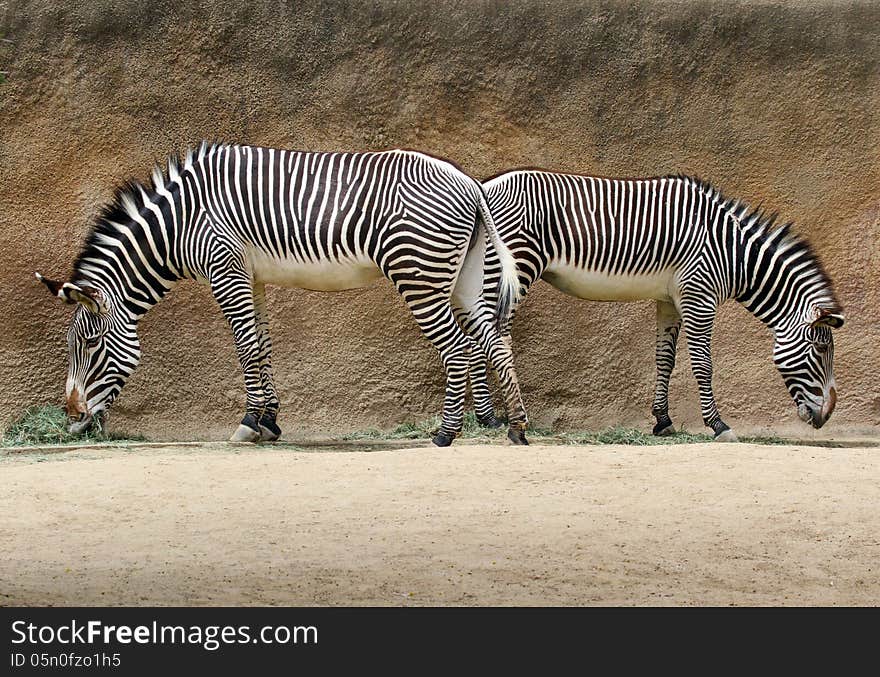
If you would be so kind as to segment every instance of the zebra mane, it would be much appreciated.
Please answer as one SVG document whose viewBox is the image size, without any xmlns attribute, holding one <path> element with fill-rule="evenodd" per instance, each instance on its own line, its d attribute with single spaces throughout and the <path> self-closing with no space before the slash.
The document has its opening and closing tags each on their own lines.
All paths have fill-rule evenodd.
<svg viewBox="0 0 880 677">
<path fill-rule="evenodd" d="M 181 173 L 223 144 L 215 142 L 202 141 L 196 149 L 190 147 L 182 155 L 178 154 L 168 156 L 164 168 L 159 164 L 155 164 L 148 184 L 132 178 L 124 181 L 116 187 L 112 200 L 101 207 L 85 238 L 83 245 L 73 265 L 72 281 L 90 268 L 89 259 L 104 258 L 98 247 L 117 240 L 117 235 L 129 226 L 141 213 L 147 203 L 155 199 L 159 191 L 164 190 L 168 184 L 178 181 Z"/>
<path fill-rule="evenodd" d="M 696 177 L 678 175 L 665 178 L 675 178 L 689 182 L 715 201 L 732 216 L 745 236 L 752 241 L 754 247 L 766 249 L 772 251 L 782 250 L 786 252 L 786 259 L 807 265 L 812 272 L 811 279 L 815 288 L 821 289 L 827 300 L 822 307 L 833 313 L 842 313 L 842 307 L 835 294 L 831 280 L 818 256 L 806 238 L 796 232 L 794 223 L 789 221 L 777 226 L 778 212 L 767 213 L 760 204 L 754 209 L 740 199 L 725 198 L 720 191 L 709 182 Z"/>
</svg>

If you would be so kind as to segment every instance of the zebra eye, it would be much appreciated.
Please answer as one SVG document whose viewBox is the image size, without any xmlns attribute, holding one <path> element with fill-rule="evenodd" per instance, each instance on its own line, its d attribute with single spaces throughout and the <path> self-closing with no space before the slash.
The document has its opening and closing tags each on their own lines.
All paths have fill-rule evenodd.
<svg viewBox="0 0 880 677">
<path fill-rule="evenodd" d="M 817 339 L 814 343 L 816 350 L 820 353 L 824 353 L 828 350 L 829 342 L 825 340 L 821 339 Z"/>
<path fill-rule="evenodd" d="M 96 335 L 98 336 L 89 337 L 85 340 L 87 347 L 92 348 L 96 347 L 101 339 L 101 335 Z"/>
</svg>

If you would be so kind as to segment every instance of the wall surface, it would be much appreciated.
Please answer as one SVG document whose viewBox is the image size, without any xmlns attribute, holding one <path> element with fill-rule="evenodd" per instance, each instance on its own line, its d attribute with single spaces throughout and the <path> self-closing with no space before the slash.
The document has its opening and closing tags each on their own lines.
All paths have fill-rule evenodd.
<svg viewBox="0 0 880 677">
<path fill-rule="evenodd" d="M 61 400 L 66 368 L 65 328 L 70 312 L 33 280 L 33 271 L 64 277 L 91 221 L 122 179 L 147 177 L 153 163 L 204 138 L 313 150 L 361 150 L 405 146 L 451 157 L 476 178 L 525 164 L 607 175 L 642 176 L 685 171 L 711 180 L 726 193 L 775 210 L 810 237 L 834 281 L 848 318 L 834 340 L 840 401 L 826 434 L 880 426 L 880 79 L 880 4 L 868 2 L 569 2 L 558 0 L 475 1 L 169 2 L 161 0 L 6 1 L 0 10 L 0 202 L 0 425 L 31 404 Z M 283 426 L 289 434 L 336 432 L 422 419 L 440 410 L 443 382 L 439 361 L 387 281 L 362 290 L 332 294 L 273 288 L 270 298 Z M 576 428 L 624 424 L 649 426 L 654 368 L 652 303 L 604 304 L 574 300 L 540 282 L 518 314 L 514 335 L 521 385 L 534 422 Z M 114 426 L 160 438 L 227 437 L 243 413 L 244 391 L 229 332 L 206 288 L 184 282 L 142 322 L 143 361 L 115 407 Z M 724 417 L 741 428 L 810 433 L 799 421 L 771 359 L 771 336 L 759 322 L 732 301 L 721 310 L 715 336 L 716 394 Z M 696 388 L 682 343 L 670 391 L 674 421 L 701 430 Z"/>
</svg>

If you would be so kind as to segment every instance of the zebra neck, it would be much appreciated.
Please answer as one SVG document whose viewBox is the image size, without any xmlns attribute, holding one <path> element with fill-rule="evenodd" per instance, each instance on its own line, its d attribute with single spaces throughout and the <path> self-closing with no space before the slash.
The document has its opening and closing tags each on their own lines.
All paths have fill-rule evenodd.
<svg viewBox="0 0 880 677">
<path fill-rule="evenodd" d="M 117 211 L 102 219 L 87 239 L 85 247 L 74 265 L 74 278 L 93 284 L 110 297 L 116 306 L 124 308 L 135 322 L 164 297 L 177 281 L 188 275 L 187 268 L 182 262 L 181 233 L 182 229 L 180 190 L 166 196 L 158 192 L 140 190 L 140 195 L 126 195 L 122 200 L 122 212 Z"/>
<path fill-rule="evenodd" d="M 148 262 L 138 258 L 136 253 L 128 251 L 119 246 L 116 250 L 116 257 L 109 257 L 105 265 L 90 264 L 78 267 L 75 274 L 76 278 L 94 286 L 110 297 L 114 306 L 124 310 L 132 320 L 137 321 L 162 299 L 179 279 L 171 276 L 168 268 L 160 265 L 156 262 Z M 112 250 L 108 244 L 108 251 Z"/>
<path fill-rule="evenodd" d="M 745 236 L 743 244 L 742 270 L 740 292 L 736 298 L 754 315 L 775 332 L 799 321 L 806 316 L 811 306 L 833 303 L 833 296 L 824 274 L 818 266 L 809 249 L 799 240 L 789 237 L 786 229 Z"/>
</svg>

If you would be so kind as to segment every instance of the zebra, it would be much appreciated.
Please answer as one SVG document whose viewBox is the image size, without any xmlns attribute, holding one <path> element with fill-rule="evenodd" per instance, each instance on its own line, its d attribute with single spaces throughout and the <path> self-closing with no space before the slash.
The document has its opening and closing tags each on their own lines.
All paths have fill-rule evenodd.
<svg viewBox="0 0 880 677">
<path fill-rule="evenodd" d="M 471 362 L 489 357 L 498 374 L 509 408 L 509 437 L 515 444 L 526 444 L 527 416 L 521 400 L 511 351 L 495 327 L 494 315 L 504 316 L 515 303 L 518 286 L 514 260 L 498 236 L 481 185 L 450 162 L 416 151 L 398 149 L 378 152 L 309 152 L 206 142 L 154 169 L 151 186 L 132 181 L 122 187 L 92 226 L 67 283 L 36 276 L 54 296 L 77 306 L 67 334 L 69 362 L 66 396 L 71 432 L 79 433 L 103 418 L 139 361 L 138 321 L 182 278 L 208 283 L 231 329 L 246 384 L 246 412 L 231 440 L 242 442 L 275 441 L 282 433 L 276 421 L 280 405 L 274 382 L 265 292 L 267 283 L 329 292 L 361 287 L 384 275 L 394 284 L 422 332 L 439 352 L 447 379 L 441 424 L 433 437 L 434 444 L 447 447 L 462 429 L 464 395 Z M 487 243 L 498 262 L 496 309 L 479 302 Z M 466 335 L 455 318 L 457 312 L 472 330 Z"/>
<path fill-rule="evenodd" d="M 844 316 L 827 274 L 807 241 L 793 232 L 791 222 L 775 228 L 776 217 L 725 196 L 708 182 L 682 175 L 640 179 L 617 179 L 527 169 L 504 172 L 483 182 L 499 234 L 516 259 L 522 299 L 538 278 L 577 298 L 607 301 L 656 300 L 656 377 L 652 410 L 655 436 L 676 432 L 669 414 L 668 390 L 680 329 L 684 326 L 693 372 L 698 384 L 702 418 L 718 441 L 737 441 L 736 435 L 721 418 L 712 390 L 711 334 L 718 305 L 734 298 L 771 329 L 775 337 L 774 361 L 796 406 L 799 418 L 818 429 L 827 421 L 836 406 L 837 392 L 832 369 L 833 353 L 832 329 L 843 326 Z M 494 414 L 484 365 L 478 365 L 471 375 L 476 418 L 491 424 Z M 491 305 L 500 269 L 491 250 L 486 258 L 485 297 Z M 497 321 L 508 339 L 513 310 Z"/>
</svg>

